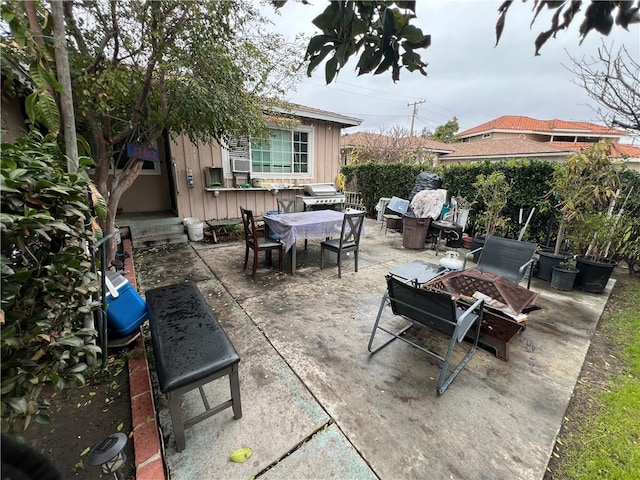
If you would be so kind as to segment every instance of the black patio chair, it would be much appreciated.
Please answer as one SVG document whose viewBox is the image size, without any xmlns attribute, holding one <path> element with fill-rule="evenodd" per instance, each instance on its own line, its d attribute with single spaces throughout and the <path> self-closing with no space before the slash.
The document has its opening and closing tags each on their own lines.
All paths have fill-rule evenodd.
<svg viewBox="0 0 640 480">
<path fill-rule="evenodd" d="M 360 238 L 366 212 L 363 211 L 345 212 L 342 225 L 340 239 L 329 239 L 321 242 L 321 269 L 324 269 L 324 254 L 326 249 L 337 253 L 338 277 L 341 278 L 341 263 L 342 255 L 348 252 L 354 252 L 355 268 L 356 273 L 358 270 L 358 258 Z"/>
<path fill-rule="evenodd" d="M 401 280 L 391 275 L 386 276 L 388 289 L 383 298 L 373 327 L 368 346 L 369 353 L 373 354 L 397 339 L 402 341 L 437 359 L 441 362 L 441 368 L 436 387 L 437 394 L 442 394 L 465 366 L 476 351 L 479 338 L 484 306 L 484 300 L 478 300 L 465 310 L 457 306 L 455 301 L 450 295 L 417 287 Z M 446 353 L 442 355 L 436 351 L 425 347 L 406 337 L 405 333 L 415 325 L 423 326 L 450 338 Z M 386 304 L 390 304 L 393 314 L 400 316 L 411 322 L 399 330 L 395 331 L 381 325 L 380 321 Z M 450 371 L 450 364 L 455 345 L 462 342 L 474 325 L 473 340 L 469 350 L 460 362 Z M 374 338 L 379 329 L 391 336 L 381 344 L 372 349 Z"/>
<path fill-rule="evenodd" d="M 521 282 L 526 275 L 528 275 L 527 289 L 529 289 L 535 260 L 534 255 L 538 244 L 494 236 L 487 236 L 484 246 L 469 252 L 465 256 L 462 270 L 466 269 L 466 263 L 469 258 L 472 258 L 474 253 L 480 251 L 480 256 L 476 265 L 474 268 L 479 271 L 492 273 L 500 275 L 517 284 Z"/>
<path fill-rule="evenodd" d="M 280 241 L 269 238 L 265 238 L 259 234 L 252 211 L 240 207 L 244 230 L 246 247 L 245 252 L 244 269 L 247 268 L 249 252 L 250 248 L 254 253 L 253 257 L 252 278 L 256 274 L 259 252 L 265 251 L 269 262 L 271 261 L 271 251 L 278 250 L 279 272 L 283 272 L 283 260 L 284 250 L 283 245 Z"/>
</svg>

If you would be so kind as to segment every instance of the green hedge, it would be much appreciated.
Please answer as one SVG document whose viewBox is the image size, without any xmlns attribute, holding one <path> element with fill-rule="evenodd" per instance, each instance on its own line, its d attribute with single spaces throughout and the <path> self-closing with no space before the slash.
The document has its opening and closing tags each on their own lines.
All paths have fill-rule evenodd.
<svg viewBox="0 0 640 480">
<path fill-rule="evenodd" d="M 423 171 L 434 172 L 443 179 L 442 188 L 447 189 L 454 196 L 462 196 L 471 202 L 475 201 L 467 226 L 468 233 L 474 233 L 478 215 L 484 210 L 484 206 L 477 197 L 473 184 L 479 174 L 489 175 L 499 169 L 513 185 L 513 192 L 510 197 L 504 215 L 509 217 L 507 236 L 516 237 L 521 227 L 518 223 L 519 211 L 523 208 L 523 223 L 532 207 L 536 209 L 525 236 L 530 240 L 545 243 L 549 232 L 554 233 L 551 197 L 547 195 L 551 190 L 552 173 L 555 167 L 555 163 L 533 160 L 510 160 L 502 162 L 491 162 L 487 161 L 458 165 L 435 167 L 425 164 L 383 164 L 369 163 L 343 166 L 342 172 L 347 179 L 348 184 L 356 185 L 368 212 L 373 213 L 379 198 L 397 196 L 403 198 L 408 198 L 417 174 Z"/>
</svg>

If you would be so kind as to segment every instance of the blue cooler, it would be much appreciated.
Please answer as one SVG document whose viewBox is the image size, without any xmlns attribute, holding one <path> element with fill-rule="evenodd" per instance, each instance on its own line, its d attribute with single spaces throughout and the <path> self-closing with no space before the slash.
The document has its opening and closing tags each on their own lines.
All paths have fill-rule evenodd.
<svg viewBox="0 0 640 480">
<path fill-rule="evenodd" d="M 147 317 L 147 310 L 146 303 L 134 289 L 127 279 L 117 272 L 107 272 L 106 282 L 107 286 L 106 299 L 108 304 L 107 313 L 107 322 L 109 326 L 122 336 L 126 336 L 132 333 Z"/>
</svg>

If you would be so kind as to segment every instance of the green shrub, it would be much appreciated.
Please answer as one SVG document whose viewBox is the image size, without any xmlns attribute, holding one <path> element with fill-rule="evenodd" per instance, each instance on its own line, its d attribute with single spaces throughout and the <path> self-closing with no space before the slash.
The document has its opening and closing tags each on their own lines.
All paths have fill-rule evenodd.
<svg viewBox="0 0 640 480">
<path fill-rule="evenodd" d="M 1 163 L 2 212 L 0 218 L 2 249 L 1 307 L 4 315 L 1 331 L 1 424 L 3 433 L 27 428 L 32 419 L 45 420 L 39 413 L 38 396 L 44 384 L 51 383 L 58 389 L 84 383 L 83 371 L 87 368 L 87 358 L 96 356 L 100 349 L 93 342 L 97 334 L 96 330 L 84 327 L 84 321 L 100 303 L 89 300 L 99 287 L 97 276 L 92 271 L 91 257 L 85 246 L 87 240 L 94 240 L 87 228 L 91 218 L 87 197 L 90 181 L 84 170 L 78 174 L 66 174 L 66 159 L 52 138 L 34 133 L 15 142 L 2 144 Z"/>
<path fill-rule="evenodd" d="M 510 218 L 503 233 L 512 238 L 517 236 L 522 226 L 518 222 L 520 209 L 523 208 L 523 225 L 532 207 L 536 208 L 525 234 L 525 238 L 535 242 L 545 243 L 550 231 L 554 232 L 555 211 L 552 202 L 547 194 L 551 189 L 552 174 L 556 166 L 555 163 L 536 160 L 509 160 L 500 162 L 483 161 L 463 164 L 435 167 L 425 164 L 368 163 L 343 166 L 341 171 L 347 179 L 347 184 L 355 185 L 362 197 L 368 212 L 372 213 L 380 197 L 397 196 L 406 199 L 414 185 L 416 175 L 424 170 L 438 174 L 443 180 L 442 188 L 446 189 L 454 196 L 463 197 L 470 202 L 477 201 L 472 207 L 466 230 L 473 235 L 480 227 L 479 219 L 487 208 L 473 185 L 479 175 L 488 176 L 497 171 L 504 173 L 508 185 L 512 185 L 508 200 L 503 212 L 504 217 Z"/>
</svg>

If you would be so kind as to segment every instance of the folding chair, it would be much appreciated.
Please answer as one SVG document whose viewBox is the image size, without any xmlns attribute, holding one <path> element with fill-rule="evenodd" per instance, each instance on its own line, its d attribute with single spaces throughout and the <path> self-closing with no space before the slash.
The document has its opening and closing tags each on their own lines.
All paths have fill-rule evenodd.
<svg viewBox="0 0 640 480">
<path fill-rule="evenodd" d="M 441 369 L 436 388 L 437 394 L 442 394 L 469 361 L 476 351 L 479 338 L 484 306 L 484 300 L 478 300 L 465 310 L 457 306 L 455 301 L 450 295 L 417 287 L 402 281 L 391 275 L 386 276 L 388 289 L 383 298 L 376 318 L 368 345 L 368 349 L 371 355 L 398 339 L 441 361 Z M 403 335 L 414 325 L 420 325 L 450 337 L 446 354 L 442 355 L 410 340 Z M 397 331 L 393 331 L 379 324 L 386 304 L 390 304 L 393 315 L 401 316 L 411 322 Z M 462 342 L 474 324 L 473 342 L 469 350 L 460 362 L 449 373 L 451 360 L 456 343 Z M 379 329 L 391 336 L 381 344 L 372 349 L 374 338 Z"/>
</svg>

